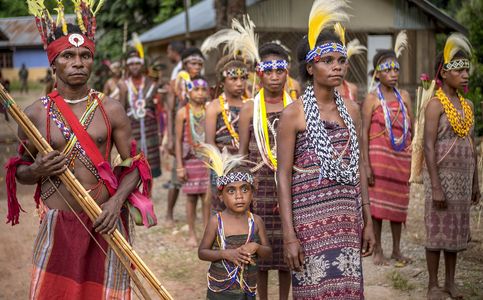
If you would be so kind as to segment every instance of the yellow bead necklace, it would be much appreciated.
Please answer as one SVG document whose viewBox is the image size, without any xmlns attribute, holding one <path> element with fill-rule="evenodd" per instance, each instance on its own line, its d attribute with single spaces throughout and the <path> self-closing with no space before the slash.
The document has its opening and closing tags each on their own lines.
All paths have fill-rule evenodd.
<svg viewBox="0 0 483 300">
<path fill-rule="evenodd" d="M 465 100 L 463 96 L 458 93 L 458 97 L 460 101 L 461 107 L 463 108 L 464 120 L 463 118 L 441 88 L 439 88 L 435 95 L 440 101 L 443 107 L 448 120 L 452 127 L 455 133 L 462 138 L 466 137 L 469 133 L 474 121 L 473 118 L 473 112 L 469 104 Z"/>
</svg>

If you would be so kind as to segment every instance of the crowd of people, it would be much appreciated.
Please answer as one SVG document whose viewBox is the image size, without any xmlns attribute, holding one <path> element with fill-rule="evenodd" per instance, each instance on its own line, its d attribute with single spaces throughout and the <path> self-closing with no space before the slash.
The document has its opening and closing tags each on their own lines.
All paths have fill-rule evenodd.
<svg viewBox="0 0 483 300">
<path fill-rule="evenodd" d="M 26 133 L 19 129 L 23 141 L 18 155 L 9 161 L 7 178 L 9 211 L 8 221 L 17 224 L 21 208 L 15 195 L 15 182 L 38 185 L 35 197 L 41 218 L 40 230 L 34 246 L 33 272 L 30 293 L 32 299 L 129 299 L 131 291 L 128 274 L 102 236 L 118 230 L 129 239 L 133 218 L 138 225 L 153 226 L 156 221 L 149 198 L 152 179 L 162 175 L 162 149 L 169 153 L 169 177 L 164 227 L 174 225 L 173 211 L 180 193 L 186 197 L 187 243 L 198 248 L 199 259 L 211 262 L 207 277 L 207 299 L 268 299 L 268 271 L 277 270 L 279 299 L 288 299 L 290 290 L 294 299 L 364 299 L 362 257 L 373 255 L 373 264 L 386 265 L 392 261 L 400 267 L 412 262 L 401 250 L 402 229 L 407 219 L 410 176 L 418 177 L 425 187 L 426 260 L 429 275 L 428 299 L 462 298 L 455 284 L 457 253 L 466 249 L 469 239 L 470 205 L 480 199 L 476 162 L 473 105 L 462 93 L 468 85 L 471 51 L 468 40 L 459 34 L 449 35 L 442 55 L 437 55 L 435 67 L 436 92 L 423 99 L 418 118 L 414 115 L 409 92 L 398 88 L 400 54 L 408 48 L 404 31 L 399 34 L 393 49 L 378 50 L 373 59 L 373 82 L 362 102 L 356 85 L 345 80 L 350 56 L 362 53 L 363 48 L 356 40 L 347 43 L 343 23 L 348 21 L 346 1 L 315 0 L 309 19 L 309 32 L 301 41 L 295 56 L 277 41 L 257 41 L 250 18 L 233 22 L 233 29 L 224 29 L 207 38 L 201 47 L 187 47 L 177 40 L 169 45 L 167 55 L 174 67 L 168 82 L 161 76 L 165 67 L 155 63 L 147 64 L 142 46 L 136 42 L 123 61 L 110 63 L 111 77 L 105 82 L 103 93 L 89 88 L 88 82 L 94 61 L 95 11 L 92 2 L 80 0 L 77 7 L 83 14 L 77 25 L 67 24 L 60 13 L 57 28 L 45 9 L 32 7 L 55 78 L 54 89 L 26 108 L 25 112 L 53 148 L 53 152 L 43 155 L 29 142 Z M 91 221 L 58 177 L 69 169 L 103 210 L 96 220 Z M 215 66 L 216 84 L 212 86 L 204 75 L 205 58 L 224 45 L 222 56 Z M 390 258 L 383 253 L 381 235 L 383 220 L 390 221 L 393 242 Z M 204 233 L 200 240 L 196 233 L 197 202 L 201 202 Z M 440 252 L 444 254 L 446 273 L 443 287 L 437 282 Z M 415 166 L 413 139 L 421 143 L 423 159 Z M 299 81 L 289 76 L 290 64 L 298 64 Z M 423 138 L 414 138 L 418 126 Z"/>
</svg>

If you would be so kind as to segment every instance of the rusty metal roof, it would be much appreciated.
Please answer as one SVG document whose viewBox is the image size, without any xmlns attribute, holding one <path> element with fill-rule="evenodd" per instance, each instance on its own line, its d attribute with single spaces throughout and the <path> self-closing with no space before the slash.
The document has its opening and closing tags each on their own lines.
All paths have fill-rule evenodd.
<svg viewBox="0 0 483 300">
<path fill-rule="evenodd" d="M 0 48 L 21 47 L 43 47 L 43 45 L 38 31 L 36 25 L 34 16 L 24 16 L 22 17 L 0 18 L 0 31 L 9 39 L 7 40 L 0 39 Z M 66 19 L 69 21 L 73 20 L 76 17 L 73 15 L 66 15 Z M 52 16 L 54 19 L 55 21 L 55 16 Z"/>
</svg>

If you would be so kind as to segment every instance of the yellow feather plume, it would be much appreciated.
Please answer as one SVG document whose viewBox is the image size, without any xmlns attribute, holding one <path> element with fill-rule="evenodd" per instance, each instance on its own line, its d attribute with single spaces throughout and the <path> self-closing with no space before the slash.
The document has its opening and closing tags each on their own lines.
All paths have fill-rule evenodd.
<svg viewBox="0 0 483 300">
<path fill-rule="evenodd" d="M 100 0 L 97 5 L 94 11 L 94 8 L 93 11 L 93 15 L 96 16 L 100 9 L 103 5 L 105 1 L 106 0 Z M 91 6 L 93 9 L 94 5 L 95 0 L 92 0 L 92 4 Z"/>
<path fill-rule="evenodd" d="M 200 148 L 197 149 L 197 152 L 208 159 L 209 163 L 205 162 L 208 167 L 214 171 L 217 175 L 219 177 L 226 175 L 234 168 L 240 165 L 244 162 L 244 156 L 239 154 L 233 155 L 229 153 L 225 146 L 221 153 L 218 148 L 210 144 L 201 143 Z"/>
<path fill-rule="evenodd" d="M 144 51 L 143 46 L 141 42 L 137 33 L 133 33 L 132 36 L 132 41 L 133 45 L 138 52 L 141 59 L 144 59 Z"/>
<path fill-rule="evenodd" d="M 396 38 L 394 49 L 395 54 L 396 52 L 396 57 L 399 58 L 402 53 L 406 48 L 407 50 L 408 44 L 407 35 L 405 30 L 403 30 L 399 32 Z"/>
<path fill-rule="evenodd" d="M 444 63 L 447 64 L 453 59 L 457 52 L 461 51 L 465 52 L 470 57 L 472 53 L 472 48 L 470 43 L 468 39 L 464 35 L 460 33 L 452 33 L 446 41 L 443 54 L 444 58 Z"/>
<path fill-rule="evenodd" d="M 359 40 L 357 39 L 352 39 L 347 45 L 347 57 L 349 60 L 351 56 L 360 54 L 365 51 L 367 51 L 367 49 L 365 46 L 361 45 Z"/>
<path fill-rule="evenodd" d="M 343 45 L 345 46 L 346 41 L 345 38 L 345 28 L 340 24 L 342 23 L 337 22 L 334 26 L 334 30 L 337 35 L 338 35 Z"/>
<path fill-rule="evenodd" d="M 316 0 L 313 4 L 309 17 L 308 28 L 308 40 L 311 51 L 315 48 L 317 39 L 322 30 L 326 27 L 336 22 L 345 22 L 349 19 L 348 15 L 343 10 L 348 7 L 346 0 Z"/>
<path fill-rule="evenodd" d="M 44 5 L 44 0 L 27 0 L 28 9 L 29 13 L 36 17 L 42 17 L 43 15 L 44 10 L 46 10 L 45 3 Z"/>
<path fill-rule="evenodd" d="M 66 35 L 68 34 L 67 28 L 67 24 L 65 20 L 64 7 L 62 1 L 63 0 L 57 0 L 57 8 L 53 9 L 57 12 L 56 26 L 57 26 L 61 25 L 63 34 Z"/>
</svg>

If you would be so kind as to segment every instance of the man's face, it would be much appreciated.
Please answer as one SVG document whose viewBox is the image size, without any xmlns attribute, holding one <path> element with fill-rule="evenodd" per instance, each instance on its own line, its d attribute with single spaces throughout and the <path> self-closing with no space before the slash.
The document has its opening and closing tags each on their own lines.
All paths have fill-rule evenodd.
<svg viewBox="0 0 483 300">
<path fill-rule="evenodd" d="M 73 47 L 64 50 L 58 55 L 53 64 L 53 68 L 55 72 L 57 79 L 71 86 L 78 86 L 87 84 L 89 78 L 92 70 L 93 62 L 93 56 L 87 48 L 83 47 Z"/>
<path fill-rule="evenodd" d="M 134 77 L 138 77 L 141 73 L 143 65 L 141 63 L 137 62 L 133 62 L 133 63 L 128 64 L 128 70 L 130 75 Z"/>
</svg>

